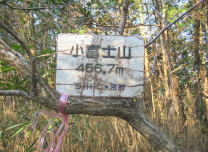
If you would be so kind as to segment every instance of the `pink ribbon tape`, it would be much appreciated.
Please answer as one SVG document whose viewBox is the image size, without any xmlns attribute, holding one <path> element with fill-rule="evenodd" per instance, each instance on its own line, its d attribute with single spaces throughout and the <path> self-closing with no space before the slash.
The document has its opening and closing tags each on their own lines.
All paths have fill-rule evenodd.
<svg viewBox="0 0 208 152">
<path fill-rule="evenodd" d="M 64 110 L 68 99 L 68 95 L 61 95 L 59 101 L 58 112 L 63 113 L 64 115 Z"/>
<path fill-rule="evenodd" d="M 43 111 L 42 113 L 46 115 L 50 118 L 56 117 L 57 118 L 61 118 L 62 120 L 62 122 L 58 129 L 56 131 L 54 136 L 49 144 L 49 145 L 45 150 L 43 147 L 45 137 L 48 129 L 48 125 L 45 127 L 41 133 L 41 137 L 39 139 L 39 144 L 40 150 L 41 148 L 43 152 L 59 152 L 61 151 L 61 147 L 64 137 L 65 136 L 66 136 L 69 126 L 68 125 L 69 116 L 63 112 L 67 103 L 68 97 L 68 95 L 61 95 L 59 101 L 58 108 L 58 112 L 62 114 L 60 114 L 47 112 L 48 111 Z M 56 142 L 57 140 L 57 144 Z"/>
</svg>

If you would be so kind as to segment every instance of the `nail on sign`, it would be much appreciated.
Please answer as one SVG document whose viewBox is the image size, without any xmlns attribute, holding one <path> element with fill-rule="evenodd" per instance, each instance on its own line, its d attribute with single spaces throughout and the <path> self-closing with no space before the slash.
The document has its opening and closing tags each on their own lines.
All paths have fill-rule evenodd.
<svg viewBox="0 0 208 152">
<path fill-rule="evenodd" d="M 97 35 L 89 35 L 67 34 L 60 34 L 58 37 L 57 59 L 56 74 L 56 89 L 59 93 L 64 94 L 69 94 L 73 96 L 80 96 L 103 97 L 132 97 L 139 96 L 143 90 L 144 66 L 144 41 L 140 37 L 134 36 L 119 36 Z"/>
</svg>

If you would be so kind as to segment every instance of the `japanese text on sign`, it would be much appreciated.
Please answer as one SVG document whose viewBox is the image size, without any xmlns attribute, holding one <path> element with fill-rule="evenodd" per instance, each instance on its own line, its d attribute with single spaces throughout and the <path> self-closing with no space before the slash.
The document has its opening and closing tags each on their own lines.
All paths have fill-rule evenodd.
<svg viewBox="0 0 208 152">
<path fill-rule="evenodd" d="M 135 36 L 124 37 L 122 36 L 113 36 L 91 35 L 62 34 L 61 34 L 58 38 L 57 66 L 56 79 L 56 88 L 58 92 L 78 96 L 92 96 L 97 97 L 101 96 L 120 97 L 130 97 L 139 95 L 142 91 L 143 88 L 142 85 L 137 85 L 143 83 L 144 60 L 144 45 L 143 40 Z"/>
<path fill-rule="evenodd" d="M 100 46 L 96 45 L 89 45 L 91 46 L 87 46 L 86 57 L 89 58 L 98 58 L 99 56 L 99 51 L 97 50 L 101 49 L 104 53 L 105 51 L 105 55 L 101 56 L 104 58 L 116 58 L 116 56 L 112 54 L 115 54 L 116 50 L 116 48 L 112 47 L 109 45 L 105 48 L 101 48 Z M 123 48 L 122 54 L 121 51 L 121 47 L 119 47 L 117 48 L 118 52 L 117 57 L 123 59 L 130 59 L 131 57 L 131 47 L 127 48 L 126 48 L 125 44 L 122 48 Z M 84 55 L 83 47 L 78 45 L 77 43 L 76 48 L 75 50 L 73 45 L 71 48 L 70 55 L 74 55 L 72 56 L 76 57 L 80 55 Z"/>
</svg>

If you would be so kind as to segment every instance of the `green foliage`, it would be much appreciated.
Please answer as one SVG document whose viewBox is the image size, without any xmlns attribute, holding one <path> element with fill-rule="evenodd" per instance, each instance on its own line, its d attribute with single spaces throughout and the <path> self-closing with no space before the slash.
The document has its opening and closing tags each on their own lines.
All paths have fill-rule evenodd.
<svg viewBox="0 0 208 152">
<path fill-rule="evenodd" d="M 45 59 L 49 59 L 48 58 L 52 56 L 50 55 L 52 55 L 56 52 L 54 50 L 50 49 L 44 49 L 46 50 L 41 50 L 36 53 L 36 57 L 39 57 L 37 58 L 42 57 Z"/>
<path fill-rule="evenodd" d="M 15 68 L 14 67 L 10 67 L 9 64 L 4 62 L 0 61 L 0 69 L 2 77 L 0 79 L 1 80 L 0 83 L 0 89 L 10 90 L 17 89 L 25 90 L 28 88 L 26 88 L 28 81 L 24 79 L 21 79 L 18 75 Z"/>
<path fill-rule="evenodd" d="M 31 152 L 36 150 L 34 147 L 38 139 L 37 137 L 32 143 L 30 146 L 29 144 L 29 146 L 26 150 L 26 152 Z"/>
<path fill-rule="evenodd" d="M 8 65 L 9 64 L 1 61 L 0 64 L 0 71 L 4 73 L 6 73 L 11 71 L 15 71 L 17 70 L 13 67 L 11 67 Z"/>
<path fill-rule="evenodd" d="M 22 47 L 21 45 L 17 44 L 12 44 L 11 47 L 12 49 L 24 55 L 25 53 L 25 52 Z"/>
<path fill-rule="evenodd" d="M 4 137 L 2 136 L 6 133 L 4 132 L 9 132 L 8 137 L 13 138 L 24 131 L 24 129 L 25 129 L 32 124 L 31 123 L 30 121 L 26 121 L 26 122 L 19 123 L 8 127 L 8 128 L 0 130 L 0 139 Z"/>
</svg>

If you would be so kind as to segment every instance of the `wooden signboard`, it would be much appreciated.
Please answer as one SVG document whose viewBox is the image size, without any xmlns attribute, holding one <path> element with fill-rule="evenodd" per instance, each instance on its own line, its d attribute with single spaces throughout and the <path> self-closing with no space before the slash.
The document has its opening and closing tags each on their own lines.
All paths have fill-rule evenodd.
<svg viewBox="0 0 208 152">
<path fill-rule="evenodd" d="M 119 36 L 97 35 L 89 35 L 67 34 L 60 34 L 57 41 L 58 43 L 57 55 L 56 78 L 56 89 L 59 93 L 66 94 L 73 96 L 80 96 L 103 97 L 132 97 L 140 95 L 143 90 L 144 66 L 144 40 L 136 36 Z"/>
</svg>

